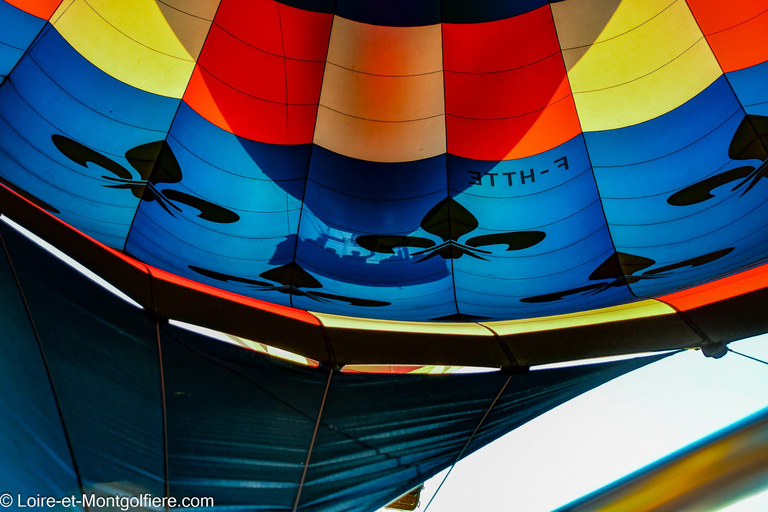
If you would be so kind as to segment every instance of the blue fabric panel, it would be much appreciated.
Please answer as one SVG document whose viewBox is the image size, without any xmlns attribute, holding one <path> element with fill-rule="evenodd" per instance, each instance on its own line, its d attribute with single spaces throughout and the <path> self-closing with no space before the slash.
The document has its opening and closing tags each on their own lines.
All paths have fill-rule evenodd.
<svg viewBox="0 0 768 512">
<path fill-rule="evenodd" d="M 376 510 L 434 475 L 454 462 L 506 380 L 506 375 L 496 373 L 481 375 L 454 375 L 433 379 L 407 375 L 352 375 L 332 381 L 303 490 L 300 509 L 314 512 Z M 635 360 L 594 368 L 585 367 L 532 372 L 512 379 L 464 453 L 465 457 L 503 435 L 562 403 L 616 376 L 617 371 L 624 373 L 648 362 Z M 386 426 L 387 409 L 398 411 L 398 425 Z M 424 408 L 421 402 L 423 396 L 435 397 L 430 407 Z M 368 448 L 350 458 L 347 452 L 357 446 Z M 552 381 L 558 381 L 562 386 L 552 387 Z"/>
<path fill-rule="evenodd" d="M 338 0 L 276 0 L 280 3 L 304 10 L 326 13 L 334 13 L 336 2 Z"/>
<path fill-rule="evenodd" d="M 0 361 L 0 476 L 3 487 L 2 491 L 11 493 L 14 498 L 19 494 L 24 497 L 37 495 L 61 497 L 82 492 L 79 485 L 51 385 L 40 350 L 4 251 L 0 248 L 0 342 L 3 346 Z M 0 222 L 0 234 L 5 240 L 8 228 Z"/>
<path fill-rule="evenodd" d="M 38 329 L 74 455 L 74 463 L 88 493 L 165 496 L 166 483 L 172 497 L 211 496 L 217 511 L 292 510 L 328 381 L 328 369 L 303 367 L 152 320 L 141 311 L 107 292 L 1 223 L 0 231 L 14 261 Z M 313 512 L 374 510 L 453 463 L 509 376 L 500 372 L 469 375 L 374 375 L 334 372 L 327 392 L 298 509 Z M 0 324 L 4 340 L 17 333 L 16 345 L 0 354 L 0 383 L 12 385 L 0 398 L 27 414 L 0 418 L 0 455 L 17 453 L 4 439 L 27 443 L 24 459 L 36 473 L 27 476 L 16 463 L 10 466 L 34 494 L 49 489 L 61 497 L 76 491 L 57 429 L 51 420 L 53 397 L 11 276 L 0 258 L 0 316 L 11 320 Z M 665 356 L 603 364 L 514 375 L 465 455 L 568 399 L 624 373 Z M 43 442 L 47 452 L 34 447 Z"/>
<path fill-rule="evenodd" d="M 46 22 L 13 6 L 6 2 L 0 2 L 0 84 L 5 79 L 43 27 Z"/>
<path fill-rule="evenodd" d="M 456 314 L 452 284 L 450 262 L 438 257 L 425 259 L 418 253 L 428 246 L 442 241 L 420 227 L 426 213 L 447 197 L 446 182 L 446 156 L 440 156 L 407 163 L 384 163 L 368 162 L 345 157 L 315 146 L 312 156 L 299 234 L 296 263 L 316 278 L 322 288 L 316 286 L 308 295 L 294 295 L 293 304 L 297 307 L 358 316 L 422 320 Z M 374 300 L 387 304 L 371 304 L 366 300 Z"/>
<path fill-rule="evenodd" d="M 463 214 L 465 225 L 455 227 L 452 234 L 456 242 L 465 246 L 458 258 L 453 260 L 459 312 L 477 317 L 508 318 L 534 317 L 600 307 L 634 299 L 625 286 L 596 286 L 608 282 L 589 280 L 592 272 L 614 253 L 582 136 L 578 136 L 565 144 L 536 156 L 503 162 L 485 162 L 449 156 L 451 195 L 464 208 L 459 214 L 453 213 L 453 220 L 458 221 Z M 550 297 L 544 296 L 553 293 L 561 295 Z"/>
<path fill-rule="evenodd" d="M 162 331 L 164 373 L 166 385 L 170 494 L 177 496 L 211 496 L 220 509 L 233 511 L 292 510 L 327 380 L 326 372 L 302 370 L 266 356 L 167 325 Z"/>
<path fill-rule="evenodd" d="M 745 69 L 728 73 L 727 78 L 731 85 L 738 99 L 741 103 L 747 113 L 753 114 L 768 115 L 768 81 L 768 61 Z"/>
<path fill-rule="evenodd" d="M 162 398 L 160 390 L 160 369 L 154 322 L 139 309 L 127 304 L 3 225 L 0 229 L 7 244 L 38 332 L 72 448 L 75 463 L 85 491 L 113 495 L 117 492 L 150 493 L 155 496 L 164 496 L 164 464 Z M 39 464 L 37 470 L 44 474 L 48 469 Z"/>
<path fill-rule="evenodd" d="M 167 403 L 170 491 L 174 496 L 213 495 L 217 507 L 231 511 L 290 510 L 293 504 L 328 377 L 327 370 L 299 367 L 169 326 L 162 329 L 163 356 Z M 470 375 L 374 375 L 336 372 L 332 376 L 299 503 L 299 510 L 317 512 L 375 510 L 452 464 L 509 376 L 500 372 Z M 613 363 L 544 371 L 515 376 L 465 454 L 466 455 L 546 411 L 598 385 L 659 358 L 649 358 Z"/>
<path fill-rule="evenodd" d="M 180 100 L 161 97 L 133 88 L 110 77 L 85 60 L 52 29 L 46 29 L 29 53 L 24 57 L 0 91 L 0 173 L 2 177 L 55 208 L 63 220 L 108 245 L 122 248 L 138 202 L 137 198 L 126 186 L 127 178 L 140 180 L 139 172 L 124 157 L 133 148 L 164 139 Z M 112 162 L 125 175 L 120 178 L 115 172 L 93 162 L 94 157 Z M 93 153 L 87 166 L 79 163 L 71 148 Z"/>
<path fill-rule="evenodd" d="M 181 180 L 174 184 L 159 184 L 156 188 L 162 200 L 141 202 L 125 248 L 129 253 L 154 266 L 209 284 L 235 292 L 276 303 L 289 304 L 290 296 L 277 290 L 282 285 L 260 275 L 264 272 L 293 262 L 301 204 L 311 145 L 285 146 L 260 143 L 235 136 L 209 123 L 183 103 L 169 133 L 168 147 L 181 169 Z M 207 209 L 210 204 L 234 214 L 222 222 L 214 215 L 207 219 L 199 208 Z M 197 199 L 197 203 L 177 199 L 173 191 L 180 191 Z"/>
<path fill-rule="evenodd" d="M 768 247 L 768 204 L 764 199 L 768 185 L 765 180 L 748 178 L 761 164 L 761 159 L 748 158 L 747 152 L 738 157 L 729 154 L 745 140 L 754 141 L 754 130 L 745 125 L 744 113 L 724 76 L 703 92 L 682 106 L 656 119 L 623 129 L 585 134 L 606 216 L 614 243 L 626 261 L 634 261 L 634 265 L 624 266 L 632 289 L 638 296 L 653 296 L 719 276 L 728 270 L 745 266 L 760 260 Z"/>
<path fill-rule="evenodd" d="M 441 22 L 441 0 L 425 0 L 417 2 L 410 0 L 380 0 L 373 2 L 362 2 L 358 0 L 337 0 L 335 14 L 351 20 L 375 25 L 394 26 L 418 26 L 433 25 Z"/>
<path fill-rule="evenodd" d="M 546 0 L 518 0 L 514 1 L 494 0 L 475 0 L 471 2 L 464 0 L 442 0 L 442 21 L 448 23 L 479 23 L 499 20 L 523 14 L 554 2 L 550 2 Z"/>
<path fill-rule="evenodd" d="M 492 0 L 477 0 L 470 2 L 463 0 L 429 0 L 422 2 L 409 2 L 405 0 L 381 0 L 374 2 L 365 2 L 353 0 L 279 0 L 281 3 L 305 10 L 337 14 L 351 20 L 375 25 L 392 26 L 421 26 L 435 24 L 440 22 L 453 23 L 477 23 L 500 20 L 526 13 L 541 7 L 561 0 L 518 0 L 514 1 Z"/>
</svg>

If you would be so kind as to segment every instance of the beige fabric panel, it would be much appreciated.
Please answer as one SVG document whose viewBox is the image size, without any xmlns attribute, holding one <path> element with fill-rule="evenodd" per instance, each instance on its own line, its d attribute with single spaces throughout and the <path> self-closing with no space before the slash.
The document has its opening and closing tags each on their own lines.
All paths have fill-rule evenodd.
<svg viewBox="0 0 768 512">
<path fill-rule="evenodd" d="M 369 161 L 396 162 L 417 160 L 446 153 L 441 32 L 439 25 L 420 27 L 386 27 L 369 25 L 335 17 L 333 25 L 324 76 L 314 140 L 316 144 L 340 154 Z"/>
<path fill-rule="evenodd" d="M 159 8 L 171 28 L 190 56 L 196 59 L 199 55 L 209 30 L 210 26 L 219 4 L 220 0 L 165 0 L 157 2 Z"/>
</svg>

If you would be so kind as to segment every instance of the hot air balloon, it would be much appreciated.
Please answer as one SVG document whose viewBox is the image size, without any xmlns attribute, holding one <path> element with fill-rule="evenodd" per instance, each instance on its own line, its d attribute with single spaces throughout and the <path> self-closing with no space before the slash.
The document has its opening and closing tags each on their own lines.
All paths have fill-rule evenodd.
<svg viewBox="0 0 768 512">
<path fill-rule="evenodd" d="M 228 489 L 249 487 L 229 474 L 232 453 L 255 444 L 236 440 L 255 431 L 296 433 L 296 445 L 284 438 L 273 460 L 299 465 L 270 484 L 290 491 L 263 506 L 326 510 L 364 509 L 411 488 L 479 444 L 472 429 L 486 442 L 569 396 L 634 367 L 630 363 L 594 371 L 584 388 L 565 393 L 569 375 L 553 375 L 546 385 L 563 393 L 491 422 L 485 438 L 481 419 L 514 398 L 503 390 L 520 381 L 521 397 L 539 385 L 525 370 L 532 365 L 597 356 L 694 347 L 721 356 L 727 342 L 768 331 L 761 305 L 768 286 L 765 173 L 768 149 L 768 14 L 762 2 L 570 0 L 481 1 L 223 0 L 174 1 L 12 0 L 0 5 L 0 212 L 108 281 L 143 309 L 141 315 L 72 277 L 67 288 L 57 283 L 67 272 L 4 226 L 7 299 L 30 317 L 38 375 L 48 378 L 54 397 L 43 398 L 65 427 L 58 435 L 75 463 L 61 465 L 69 474 L 110 439 L 79 428 L 77 442 L 66 427 L 86 404 L 84 388 L 145 390 L 137 402 L 153 409 L 153 469 L 132 465 L 154 483 L 153 494 L 202 484 L 196 471 L 223 464 L 211 478 Z M 450 431 L 463 440 L 408 463 L 407 449 L 393 458 L 352 431 L 380 413 L 379 423 L 421 415 L 429 425 L 438 420 L 415 405 L 365 409 L 374 397 L 385 402 L 408 388 L 433 385 L 425 376 L 353 376 L 338 370 L 367 364 L 504 367 L 506 375 L 477 377 L 476 395 L 458 396 L 469 383 L 456 375 L 416 394 L 479 416 Z M 144 329 L 124 356 L 124 372 L 154 380 L 144 388 L 129 379 L 91 388 L 72 376 L 95 373 L 104 360 L 76 364 L 63 355 L 54 365 L 47 356 L 60 325 L 68 325 L 90 344 L 97 325 Z M 220 347 L 165 323 L 169 318 L 249 339 L 319 362 L 315 370 L 288 368 L 264 356 Z M 366 488 L 376 465 L 329 466 L 364 447 L 399 469 Z M 240 397 L 237 379 L 283 405 L 258 409 L 257 419 L 219 396 Z M 319 431 L 331 436 L 317 446 L 332 451 L 334 431 L 360 443 L 327 459 L 312 450 Z M 113 458 L 127 463 L 144 446 L 135 436 Z M 128 364 L 153 342 L 153 371 Z M 177 357 L 172 370 L 164 373 L 164 352 L 194 352 L 199 362 Z M 94 315 L 76 322 L 53 312 L 92 309 Z M 286 403 L 286 396 L 320 392 L 312 404 Z M 244 504 L 253 494 L 223 494 L 217 503 Z M 177 407 L 176 425 L 195 421 L 200 430 L 172 429 L 170 406 Z M 75 475 L 81 489 L 104 478 L 93 476 Z M 272 373 L 277 393 L 255 376 Z M 308 431 L 273 427 L 308 421 Z M 21 392 L 32 385 L 14 378 L 10 389 Z M 230 416 L 233 430 L 212 441 Z M 192 413 L 210 409 L 210 423 Z M 374 497 L 354 502 L 355 491 Z M 64 382 L 81 385 L 63 392 Z M 388 437 L 373 426 L 370 435 Z"/>
</svg>

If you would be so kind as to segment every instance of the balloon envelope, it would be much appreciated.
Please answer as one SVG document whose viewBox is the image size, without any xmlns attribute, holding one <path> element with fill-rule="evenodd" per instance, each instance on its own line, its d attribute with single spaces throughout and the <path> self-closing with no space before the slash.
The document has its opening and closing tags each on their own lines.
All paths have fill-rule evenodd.
<svg viewBox="0 0 768 512">
<path fill-rule="evenodd" d="M 580 0 L 464 3 L 457 1 L 362 3 L 349 0 L 143 2 L 15 1 L 3 4 L 0 104 L 0 177 L 2 183 L 83 233 L 151 267 L 242 296 L 312 312 L 330 328 L 349 317 L 398 321 L 483 323 L 497 337 L 522 329 L 491 324 L 607 310 L 601 322 L 634 318 L 665 317 L 653 328 L 685 343 L 730 340 L 677 317 L 677 313 L 733 296 L 731 292 L 681 305 L 678 292 L 758 265 L 766 254 L 766 171 L 768 126 L 768 16 L 759 0 L 738 3 Z M 515 359 L 498 351 L 486 363 Z"/>
</svg>

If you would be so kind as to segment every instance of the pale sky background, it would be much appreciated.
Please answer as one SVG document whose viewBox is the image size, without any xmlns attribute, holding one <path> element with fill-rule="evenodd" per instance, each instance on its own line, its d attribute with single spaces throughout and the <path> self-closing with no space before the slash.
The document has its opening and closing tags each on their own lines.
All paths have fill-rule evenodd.
<svg viewBox="0 0 768 512">
<path fill-rule="evenodd" d="M 686 351 L 622 376 L 539 417 L 458 463 L 429 508 L 427 512 L 546 512 L 562 506 L 768 406 L 768 366 L 731 353 L 718 360 L 707 358 L 698 351 Z M 768 361 L 768 334 L 730 344 L 731 349 Z M 768 512 L 768 490 L 723 509 L 729 512 Z M 444 476 L 445 472 L 426 482 L 418 511 L 423 511 Z"/>
</svg>

